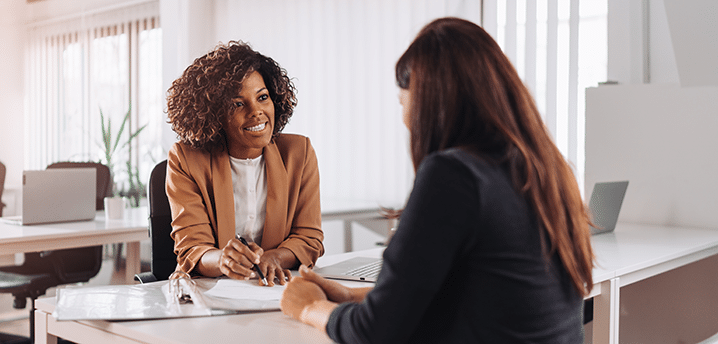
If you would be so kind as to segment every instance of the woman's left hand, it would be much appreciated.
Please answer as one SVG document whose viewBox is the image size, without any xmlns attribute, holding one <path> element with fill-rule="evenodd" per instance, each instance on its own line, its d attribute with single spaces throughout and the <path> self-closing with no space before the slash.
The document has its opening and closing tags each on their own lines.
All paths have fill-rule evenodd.
<svg viewBox="0 0 718 344">
<path fill-rule="evenodd" d="M 292 275 L 289 269 L 283 269 L 282 266 L 283 253 L 278 249 L 266 251 L 260 258 L 259 268 L 266 278 L 269 286 L 275 286 L 274 279 L 276 278 L 279 282 L 280 285 L 284 285 L 288 281 L 292 280 Z M 263 285 L 261 279 L 258 284 Z"/>
<path fill-rule="evenodd" d="M 293 278 L 286 286 L 280 301 L 280 307 L 283 313 L 303 322 L 308 322 L 302 317 L 302 313 L 312 305 L 321 301 L 327 301 L 327 298 L 323 290 L 316 284 L 307 280 L 299 276 Z M 306 318 L 307 314 L 304 315 Z"/>
</svg>

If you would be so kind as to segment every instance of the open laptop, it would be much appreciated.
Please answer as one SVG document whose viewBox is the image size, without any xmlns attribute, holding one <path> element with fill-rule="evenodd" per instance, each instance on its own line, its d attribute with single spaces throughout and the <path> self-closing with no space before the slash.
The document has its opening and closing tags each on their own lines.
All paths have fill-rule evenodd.
<svg viewBox="0 0 718 344">
<path fill-rule="evenodd" d="M 52 169 L 23 172 L 22 206 L 21 215 L 4 217 L 0 218 L 2 222 L 20 225 L 24 225 L 91 220 L 95 218 L 96 212 L 96 168 L 54 168 Z"/>
<path fill-rule="evenodd" d="M 617 181 L 615 182 L 600 182 L 595 184 L 591 196 L 589 203 L 589 207 L 593 222 L 595 226 L 591 226 L 591 233 L 596 234 L 612 232 L 615 228 L 622 204 L 629 181 Z"/>
<path fill-rule="evenodd" d="M 382 258 L 356 257 L 324 267 L 316 268 L 313 271 L 326 278 L 349 280 L 358 281 L 376 282 L 382 263 Z"/>
</svg>

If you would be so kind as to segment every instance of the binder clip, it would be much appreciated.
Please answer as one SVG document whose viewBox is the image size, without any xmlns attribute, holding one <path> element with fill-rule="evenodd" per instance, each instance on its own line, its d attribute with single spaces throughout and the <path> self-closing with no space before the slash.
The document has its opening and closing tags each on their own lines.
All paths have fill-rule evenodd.
<svg viewBox="0 0 718 344">
<path fill-rule="evenodd" d="M 168 277 L 169 285 L 169 293 L 172 300 L 181 303 L 179 304 L 192 303 L 192 299 L 191 295 L 195 292 L 196 284 L 187 273 L 180 271 L 175 271 Z"/>
</svg>

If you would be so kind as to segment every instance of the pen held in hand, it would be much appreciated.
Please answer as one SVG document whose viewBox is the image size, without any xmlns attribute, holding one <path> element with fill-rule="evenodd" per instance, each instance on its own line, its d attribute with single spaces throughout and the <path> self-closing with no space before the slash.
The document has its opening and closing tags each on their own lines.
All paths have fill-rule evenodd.
<svg viewBox="0 0 718 344">
<path fill-rule="evenodd" d="M 253 267 L 262 281 L 264 285 L 268 285 L 268 281 L 264 275 L 261 271 L 257 264 L 253 264 Z M 239 235 L 237 233 L 236 237 L 241 243 L 248 247 L 249 247 L 249 245 L 247 241 Z"/>
</svg>

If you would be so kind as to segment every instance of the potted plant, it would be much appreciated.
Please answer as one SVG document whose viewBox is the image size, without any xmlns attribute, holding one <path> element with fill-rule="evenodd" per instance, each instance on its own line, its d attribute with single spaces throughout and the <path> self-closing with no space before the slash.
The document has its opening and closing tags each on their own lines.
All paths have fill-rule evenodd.
<svg viewBox="0 0 718 344">
<path fill-rule="evenodd" d="M 137 167 L 133 167 L 131 156 L 132 142 L 144 129 L 147 125 L 143 125 L 133 132 L 129 131 L 126 140 L 123 140 L 123 135 L 131 114 L 131 107 L 124 116 L 117 133 L 113 133 L 111 117 L 106 119 L 100 107 L 102 138 L 100 146 L 103 152 L 105 163 L 109 168 L 112 174 L 112 197 L 128 197 L 130 205 L 134 207 L 139 206 L 140 199 L 144 196 L 145 192 L 144 184 L 140 180 Z M 125 167 L 128 178 L 127 183 L 129 189 L 118 190 L 118 183 L 115 179 L 115 159 L 118 152 L 122 151 L 126 146 L 128 150 L 127 157 L 125 163 Z"/>
</svg>

